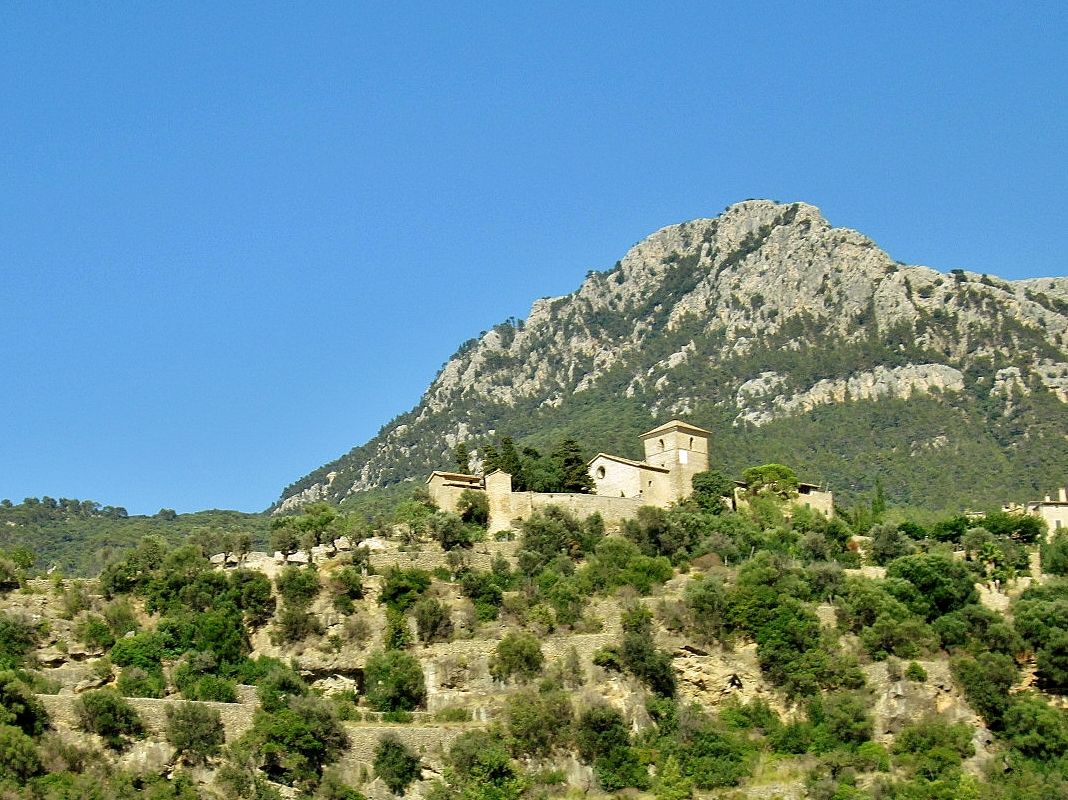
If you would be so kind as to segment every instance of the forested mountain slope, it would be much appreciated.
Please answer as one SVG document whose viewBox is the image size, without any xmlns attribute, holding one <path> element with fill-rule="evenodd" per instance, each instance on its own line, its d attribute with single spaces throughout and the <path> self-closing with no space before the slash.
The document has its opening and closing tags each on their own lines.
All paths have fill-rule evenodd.
<svg viewBox="0 0 1068 800">
<path fill-rule="evenodd" d="M 451 466 L 453 447 L 465 441 L 479 460 L 481 446 L 504 434 L 538 448 L 569 434 L 589 450 L 640 458 L 637 434 L 676 416 L 712 431 L 711 464 L 735 473 L 755 463 L 774 461 L 792 464 L 804 480 L 826 484 L 845 502 L 867 495 L 879 479 L 889 500 L 934 508 L 993 507 L 1007 500 L 1024 500 L 1068 482 L 1062 452 L 1068 419 L 1068 278 L 1010 281 L 963 271 L 948 274 L 896 262 L 861 233 L 831 226 L 814 206 L 752 200 L 732 206 L 719 216 L 666 227 L 636 245 L 611 270 L 589 273 L 577 292 L 563 297 L 537 300 L 526 321 L 508 321 L 464 344 L 440 372 L 416 408 L 390 422 L 375 438 L 286 488 L 278 507 L 291 508 L 312 500 L 342 501 L 358 493 L 425 477 L 432 470 Z"/>
</svg>

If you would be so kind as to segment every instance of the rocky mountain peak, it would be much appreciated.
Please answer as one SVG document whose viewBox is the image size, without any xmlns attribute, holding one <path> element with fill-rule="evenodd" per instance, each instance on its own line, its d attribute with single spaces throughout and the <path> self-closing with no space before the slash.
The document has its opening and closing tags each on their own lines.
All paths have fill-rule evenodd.
<svg viewBox="0 0 1068 800">
<path fill-rule="evenodd" d="M 974 392 L 1002 397 L 1003 405 L 980 413 L 1005 416 L 1008 399 L 1023 392 L 1048 392 L 1060 401 L 1068 397 L 1068 278 L 1011 282 L 959 270 L 950 274 L 896 262 L 860 232 L 831 226 L 814 205 L 751 200 L 729 206 L 720 216 L 667 226 L 634 245 L 612 269 L 590 272 L 574 294 L 534 301 L 526 321 L 508 322 L 463 345 L 436 377 L 418 407 L 381 432 L 374 441 L 286 489 L 282 508 L 322 497 L 337 499 L 399 480 L 409 480 L 446 464 L 455 442 L 486 437 L 491 429 L 534 434 L 538 418 L 547 426 L 590 426 L 572 416 L 600 403 L 626 402 L 648 416 L 629 423 L 636 428 L 664 415 L 703 414 L 699 425 L 761 426 L 829 405 Z"/>
</svg>

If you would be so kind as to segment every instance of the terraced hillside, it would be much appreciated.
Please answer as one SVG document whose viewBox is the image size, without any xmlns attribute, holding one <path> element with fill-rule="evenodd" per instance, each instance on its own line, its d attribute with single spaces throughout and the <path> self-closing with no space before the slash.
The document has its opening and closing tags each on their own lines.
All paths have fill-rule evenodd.
<svg viewBox="0 0 1068 800">
<path fill-rule="evenodd" d="M 616 532 L 552 511 L 527 521 L 512 540 L 482 541 L 444 551 L 434 536 L 449 513 L 429 510 L 425 535 L 398 525 L 390 537 L 336 541 L 290 557 L 257 553 L 210 561 L 196 545 L 170 547 L 150 538 L 94 581 L 30 581 L 4 598 L 0 641 L 10 672 L 0 675 L 0 704 L 10 716 L 0 732 L 0 781 L 17 797 L 117 796 L 124 786 L 156 796 L 211 797 L 319 796 L 538 797 L 608 793 L 625 788 L 662 796 L 765 797 L 1005 796 L 1025 785 L 1064 787 L 1060 760 L 1068 751 L 1068 716 L 1061 709 L 1062 628 L 1057 613 L 1068 591 L 1061 579 L 1039 575 L 1036 530 L 1011 515 L 948 518 L 931 528 L 884 522 L 860 536 L 846 524 L 756 496 L 743 516 L 693 502 L 665 511 L 651 508 Z M 1044 554 L 1050 569 L 1068 572 L 1068 548 L 1059 538 Z"/>
</svg>

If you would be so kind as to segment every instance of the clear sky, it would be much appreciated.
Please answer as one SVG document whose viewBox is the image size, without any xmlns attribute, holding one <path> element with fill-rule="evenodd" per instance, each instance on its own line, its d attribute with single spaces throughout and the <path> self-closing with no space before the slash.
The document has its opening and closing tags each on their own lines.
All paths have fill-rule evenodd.
<svg viewBox="0 0 1068 800">
<path fill-rule="evenodd" d="M 1064 2 L 566 2 L 107 3 L 42 1 L 3 4 L 0 29 L 0 498 L 50 495 L 124 506 L 136 514 L 221 508 L 261 511 L 278 498 L 284 486 L 368 439 L 393 417 L 411 408 L 458 344 L 510 316 L 525 317 L 533 300 L 575 290 L 588 270 L 608 269 L 636 242 L 662 226 L 717 213 L 747 197 L 817 204 L 831 223 L 861 230 L 898 260 L 1015 278 L 1065 274 L 1065 214 L 1068 186 L 1068 9 Z"/>
</svg>

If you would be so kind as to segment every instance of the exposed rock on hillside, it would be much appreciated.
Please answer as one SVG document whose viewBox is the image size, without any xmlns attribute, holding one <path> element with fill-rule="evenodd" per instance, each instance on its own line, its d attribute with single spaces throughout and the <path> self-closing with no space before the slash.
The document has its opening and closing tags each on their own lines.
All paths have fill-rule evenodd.
<svg viewBox="0 0 1068 800">
<path fill-rule="evenodd" d="M 1052 427 L 1068 420 L 1068 278 L 1048 278 L 1011 282 L 963 271 L 945 275 L 927 267 L 899 264 L 859 232 L 831 226 L 814 206 L 753 200 L 729 207 L 721 216 L 666 227 L 634 246 L 612 270 L 590 273 L 575 294 L 535 301 L 526 321 L 504 323 L 463 345 L 435 379 L 418 406 L 383 429 L 374 440 L 286 488 L 278 508 L 286 510 L 314 499 L 343 500 L 355 493 L 420 477 L 451 462 L 450 451 L 461 440 L 475 446 L 497 430 L 520 437 L 555 428 L 582 436 L 592 450 L 605 449 L 604 437 L 626 444 L 652 421 L 683 414 L 696 424 L 724 434 L 722 455 L 733 470 L 748 458 L 773 456 L 809 467 L 807 478 L 858 490 L 875 479 L 836 462 L 821 462 L 820 447 L 781 432 L 825 406 L 840 411 L 858 403 L 929 400 L 927 417 L 951 440 L 960 435 L 988 454 L 974 456 L 989 463 L 1021 446 L 1047 448 Z M 1010 477 L 1024 487 L 1061 479 L 1064 468 L 1042 454 Z M 895 469 L 905 483 L 929 465 L 894 461 L 883 480 L 890 492 L 916 499 L 919 486 L 895 485 Z M 966 503 L 968 481 L 950 502 Z M 752 437 L 752 426 L 768 427 L 768 438 Z M 873 444 L 856 442 L 849 446 L 866 452 Z M 907 442 L 896 450 L 908 459 Z M 842 425 L 824 415 L 823 424 Z"/>
</svg>

